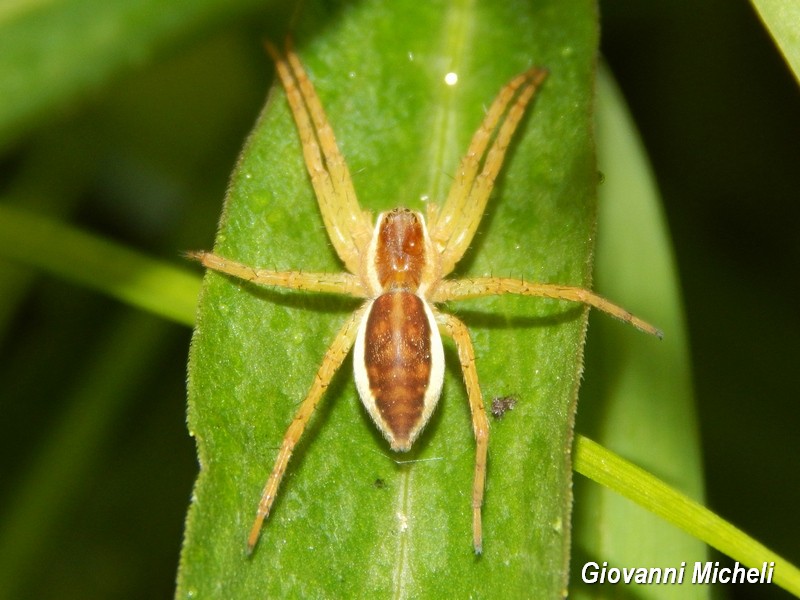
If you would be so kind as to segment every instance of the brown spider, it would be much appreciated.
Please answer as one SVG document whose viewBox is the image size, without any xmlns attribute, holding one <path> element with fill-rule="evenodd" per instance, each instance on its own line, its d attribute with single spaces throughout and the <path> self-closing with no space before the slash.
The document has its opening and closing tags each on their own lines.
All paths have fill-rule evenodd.
<svg viewBox="0 0 800 600">
<path fill-rule="evenodd" d="M 258 284 L 304 291 L 338 293 L 365 299 L 340 330 L 326 352 L 309 391 L 284 436 L 273 470 L 264 488 L 248 541 L 248 552 L 255 547 L 294 448 L 335 372 L 353 347 L 355 381 L 362 402 L 393 450 L 408 451 L 430 418 L 439 399 L 443 383 L 444 355 L 440 333 L 451 337 L 456 345 L 469 401 L 476 444 L 474 480 L 472 494 L 474 551 L 478 554 L 482 551 L 481 507 L 484 493 L 489 429 L 475 365 L 475 356 L 466 325 L 454 316 L 439 311 L 434 305 L 452 300 L 504 294 L 544 297 L 583 303 L 621 319 L 646 332 L 661 337 L 661 331 L 586 289 L 566 285 L 530 283 L 519 279 L 496 277 L 446 279 L 468 248 L 477 229 L 512 136 L 528 104 L 548 72 L 534 67 L 512 79 L 502 88 L 473 137 L 442 208 L 429 204 L 426 216 L 401 207 L 379 214 L 374 225 L 371 214 L 360 207 L 345 163 L 316 92 L 298 58 L 288 43 L 285 57 L 268 42 L 267 49 L 274 61 L 297 126 L 307 169 L 317 197 L 324 224 L 334 248 L 348 271 L 339 273 L 279 272 L 254 268 L 208 252 L 189 254 L 209 269 Z"/>
</svg>

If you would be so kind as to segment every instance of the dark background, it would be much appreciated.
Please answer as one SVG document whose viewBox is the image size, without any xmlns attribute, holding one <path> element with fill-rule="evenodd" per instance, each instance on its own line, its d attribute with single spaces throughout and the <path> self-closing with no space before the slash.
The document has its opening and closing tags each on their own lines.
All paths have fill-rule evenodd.
<svg viewBox="0 0 800 600">
<path fill-rule="evenodd" d="M 658 1 L 654 2 L 602 2 L 602 51 L 618 79 L 642 135 L 656 174 L 671 230 L 683 286 L 706 471 L 707 503 L 712 509 L 796 564 L 800 553 L 799 427 L 800 354 L 796 342 L 800 329 L 800 316 L 796 309 L 797 277 L 800 272 L 800 119 L 798 85 L 751 6 L 738 2 L 714 1 L 699 3 Z M 729 587 L 730 598 L 771 598 L 773 590 L 758 586 Z M 789 597 L 776 589 L 774 597 Z"/>
</svg>

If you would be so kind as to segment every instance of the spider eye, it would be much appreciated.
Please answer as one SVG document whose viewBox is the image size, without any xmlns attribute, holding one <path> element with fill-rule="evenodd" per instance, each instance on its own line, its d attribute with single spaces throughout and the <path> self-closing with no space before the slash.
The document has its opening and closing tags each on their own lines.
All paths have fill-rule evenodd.
<svg viewBox="0 0 800 600">
<path fill-rule="evenodd" d="M 413 231 L 409 236 L 409 232 L 407 232 L 403 240 L 402 248 L 405 253 L 411 255 L 419 255 L 422 250 L 422 244 L 418 243 L 420 242 L 419 236 L 413 235 Z"/>
</svg>

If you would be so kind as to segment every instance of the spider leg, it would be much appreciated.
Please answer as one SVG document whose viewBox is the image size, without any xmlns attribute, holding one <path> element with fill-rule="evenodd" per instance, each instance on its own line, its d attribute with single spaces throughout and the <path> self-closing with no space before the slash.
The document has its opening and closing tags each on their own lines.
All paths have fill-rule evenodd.
<svg viewBox="0 0 800 600">
<path fill-rule="evenodd" d="M 264 269 L 258 269 L 220 256 L 209 252 L 200 251 L 187 253 L 187 257 L 198 261 L 209 269 L 260 285 L 315 292 L 343 294 L 356 297 L 365 297 L 366 293 L 359 278 L 349 273 L 317 273 L 297 271 L 272 271 Z"/>
<path fill-rule="evenodd" d="M 429 225 L 430 234 L 441 254 L 442 276 L 451 272 L 470 244 L 480 222 L 496 178 L 499 172 L 512 136 L 524 114 L 525 108 L 547 75 L 547 70 L 532 68 L 513 79 L 503 87 L 487 112 L 483 122 L 474 135 L 467 151 L 460 164 L 448 196 L 441 210 L 428 212 L 433 221 Z"/>
<path fill-rule="evenodd" d="M 493 277 L 441 281 L 431 299 L 434 303 L 485 296 L 508 294 L 541 297 L 582 303 L 597 309 L 634 326 L 644 332 L 663 339 L 662 331 L 621 307 L 586 289 L 578 287 L 554 284 L 531 283 L 518 279 Z"/>
<path fill-rule="evenodd" d="M 456 344 L 471 411 L 473 428 L 476 441 L 476 452 L 474 480 L 472 494 L 473 522 L 473 542 L 475 554 L 480 554 L 482 550 L 482 532 L 481 513 L 486 479 L 489 427 L 478 379 L 473 348 L 467 327 L 458 319 L 454 316 L 436 311 L 437 322 L 444 328 L 444 332 L 452 338 Z"/>
<path fill-rule="evenodd" d="M 366 249 L 372 233 L 372 219 L 368 212 L 362 210 L 358 203 L 347 166 L 337 146 L 334 135 L 313 85 L 287 40 L 285 58 L 270 42 L 265 43 L 267 50 L 274 61 L 278 75 L 286 91 L 287 99 L 300 135 L 306 165 L 318 202 L 325 226 L 335 250 L 351 273 L 360 273 L 360 257 Z"/>
<path fill-rule="evenodd" d="M 255 520 L 249 535 L 247 544 L 248 554 L 251 554 L 259 538 L 263 523 L 268 516 L 292 453 L 317 405 L 333 377 L 353 345 L 357 330 L 367 305 L 364 305 L 353 313 L 339 332 L 326 352 L 322 363 L 317 372 L 308 395 L 300 406 L 285 434 L 271 474 L 263 489 Z"/>
</svg>

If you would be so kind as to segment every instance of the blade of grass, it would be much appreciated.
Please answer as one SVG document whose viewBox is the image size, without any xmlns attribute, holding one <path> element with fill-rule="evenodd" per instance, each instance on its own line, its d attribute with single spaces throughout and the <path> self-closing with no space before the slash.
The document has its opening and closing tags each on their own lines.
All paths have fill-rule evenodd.
<svg viewBox="0 0 800 600">
<path fill-rule="evenodd" d="M 34 267 L 97 290 L 137 307 L 185 325 L 193 325 L 199 282 L 198 277 L 187 270 L 145 256 L 109 240 L 103 239 L 48 218 L 0 204 L 0 257 Z"/>
<path fill-rule="evenodd" d="M 701 505 L 630 462 L 603 448 L 588 438 L 579 436 L 576 440 L 575 467 L 576 471 L 613 490 L 717 549 L 743 564 L 760 568 L 764 562 L 775 562 L 773 582 L 800 598 L 800 570 L 796 567 Z"/>
</svg>

